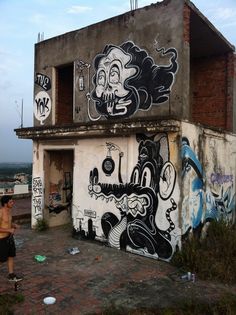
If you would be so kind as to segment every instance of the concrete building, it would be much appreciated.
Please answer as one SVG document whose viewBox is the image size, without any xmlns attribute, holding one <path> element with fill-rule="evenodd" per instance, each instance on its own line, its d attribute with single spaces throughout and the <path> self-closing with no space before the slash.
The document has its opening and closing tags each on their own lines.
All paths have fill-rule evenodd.
<svg viewBox="0 0 236 315">
<path fill-rule="evenodd" d="M 107 242 L 110 246 L 150 257 L 169 260 L 177 247 L 181 248 L 182 238 L 191 233 L 202 231 L 209 221 L 223 218 L 229 221 L 235 221 L 236 126 L 235 49 L 215 28 L 189 0 L 165 0 L 158 3 L 114 17 L 105 21 L 40 42 L 35 45 L 34 126 L 15 130 L 18 138 L 33 139 L 32 220 L 32 225 L 41 217 L 46 218 L 51 226 L 67 223 L 72 220 L 75 230 L 82 236 Z"/>
<path fill-rule="evenodd" d="M 0 195 L 21 195 L 28 194 L 29 192 L 28 184 L 21 184 L 13 182 L 0 182 Z"/>
</svg>

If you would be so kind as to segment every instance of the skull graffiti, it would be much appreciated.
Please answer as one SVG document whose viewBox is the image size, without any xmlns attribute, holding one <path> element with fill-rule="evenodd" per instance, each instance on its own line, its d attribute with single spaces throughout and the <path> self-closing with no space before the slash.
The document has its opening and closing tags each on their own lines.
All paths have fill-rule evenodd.
<svg viewBox="0 0 236 315">
<path fill-rule="evenodd" d="M 128 113 L 127 107 L 131 104 L 131 100 L 126 98 L 130 91 L 126 88 L 125 83 L 126 79 L 132 76 L 136 73 L 136 69 L 134 67 L 128 68 L 127 65 L 129 64 L 131 57 L 127 54 L 123 52 L 120 48 L 113 48 L 108 54 L 100 60 L 96 76 L 96 89 L 95 87 L 96 96 L 101 99 L 101 103 L 105 105 L 105 111 L 111 116 L 115 116 Z"/>
</svg>

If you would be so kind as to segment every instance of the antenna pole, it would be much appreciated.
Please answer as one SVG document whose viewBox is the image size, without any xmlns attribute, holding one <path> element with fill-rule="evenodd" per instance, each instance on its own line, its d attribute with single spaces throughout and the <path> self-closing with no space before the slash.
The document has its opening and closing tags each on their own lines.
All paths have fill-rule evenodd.
<svg viewBox="0 0 236 315">
<path fill-rule="evenodd" d="M 21 109 L 21 128 L 23 128 L 23 100 L 22 98 Z"/>
</svg>

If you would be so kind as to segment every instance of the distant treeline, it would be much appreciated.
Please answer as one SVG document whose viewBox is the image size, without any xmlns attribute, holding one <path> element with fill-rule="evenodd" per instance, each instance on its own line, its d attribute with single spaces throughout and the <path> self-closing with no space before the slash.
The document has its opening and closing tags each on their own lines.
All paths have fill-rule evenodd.
<svg viewBox="0 0 236 315">
<path fill-rule="evenodd" d="M 0 163 L 0 178 L 13 178 L 15 174 L 19 173 L 23 173 L 27 174 L 32 175 L 32 163 Z"/>
</svg>

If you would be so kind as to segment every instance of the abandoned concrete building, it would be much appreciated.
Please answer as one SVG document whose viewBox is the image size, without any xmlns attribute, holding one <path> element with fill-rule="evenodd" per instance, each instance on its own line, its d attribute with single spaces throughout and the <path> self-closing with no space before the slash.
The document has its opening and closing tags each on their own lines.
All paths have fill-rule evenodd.
<svg viewBox="0 0 236 315">
<path fill-rule="evenodd" d="M 236 153 L 236 116 L 235 49 L 189 0 L 165 0 L 35 44 L 34 119 L 34 127 L 15 129 L 18 138 L 33 139 L 32 227 L 39 218 L 45 218 L 51 227 L 72 222 L 76 233 L 82 237 L 99 240 L 119 249 L 168 261 L 177 248 L 181 248 L 183 238 L 190 233 L 202 232 L 209 221 L 222 219 L 235 221 Z"/>
</svg>

